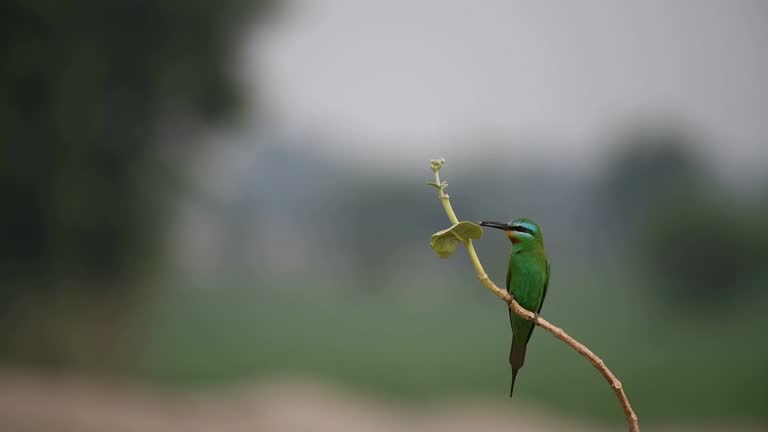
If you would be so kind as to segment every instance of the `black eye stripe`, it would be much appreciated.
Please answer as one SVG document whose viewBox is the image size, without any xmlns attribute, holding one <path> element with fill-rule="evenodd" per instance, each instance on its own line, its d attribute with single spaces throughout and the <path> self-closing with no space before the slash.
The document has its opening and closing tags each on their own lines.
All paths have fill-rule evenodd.
<svg viewBox="0 0 768 432">
<path fill-rule="evenodd" d="M 522 226 L 516 225 L 511 227 L 512 230 L 515 231 L 526 233 L 532 236 L 536 236 L 535 235 L 534 231 L 528 228 Z"/>
</svg>

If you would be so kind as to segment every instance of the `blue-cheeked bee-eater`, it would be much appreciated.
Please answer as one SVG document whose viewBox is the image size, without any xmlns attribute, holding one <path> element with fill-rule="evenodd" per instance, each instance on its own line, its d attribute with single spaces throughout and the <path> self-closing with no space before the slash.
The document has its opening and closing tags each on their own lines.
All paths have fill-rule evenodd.
<svg viewBox="0 0 768 432">
<path fill-rule="evenodd" d="M 537 223 L 527 218 L 520 218 L 507 223 L 484 221 L 479 225 L 503 230 L 512 244 L 506 279 L 507 290 L 522 307 L 536 314 L 536 319 L 540 313 L 547 291 L 550 273 L 550 268 L 543 240 L 541 229 Z M 512 380 L 510 390 L 511 398 L 518 372 L 524 365 L 527 346 L 536 323 L 520 317 L 510 310 L 509 316 L 512 333 L 512 341 L 509 356 L 509 361 L 512 371 Z"/>
</svg>

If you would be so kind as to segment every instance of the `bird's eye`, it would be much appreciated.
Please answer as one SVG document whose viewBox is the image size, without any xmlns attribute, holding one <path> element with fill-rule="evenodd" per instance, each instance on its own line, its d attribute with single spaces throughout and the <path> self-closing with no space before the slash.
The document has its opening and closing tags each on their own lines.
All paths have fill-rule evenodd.
<svg viewBox="0 0 768 432">
<path fill-rule="evenodd" d="M 535 236 L 535 232 L 532 230 L 524 226 L 518 225 L 513 225 L 512 230 L 520 232 L 526 233 L 532 236 Z"/>
</svg>

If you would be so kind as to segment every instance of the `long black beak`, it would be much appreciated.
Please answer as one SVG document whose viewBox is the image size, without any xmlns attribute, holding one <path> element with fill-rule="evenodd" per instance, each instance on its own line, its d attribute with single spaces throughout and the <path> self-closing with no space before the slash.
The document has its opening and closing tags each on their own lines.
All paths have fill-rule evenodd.
<svg viewBox="0 0 768 432">
<path fill-rule="evenodd" d="M 487 221 L 483 221 L 478 224 L 482 226 L 489 227 L 499 229 L 506 231 L 511 231 L 513 228 L 509 224 L 505 223 Z"/>
</svg>

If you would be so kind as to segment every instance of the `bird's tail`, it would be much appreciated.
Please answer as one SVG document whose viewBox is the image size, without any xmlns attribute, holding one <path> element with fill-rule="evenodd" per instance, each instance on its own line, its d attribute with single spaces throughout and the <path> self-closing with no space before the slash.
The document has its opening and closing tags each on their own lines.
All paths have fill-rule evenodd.
<svg viewBox="0 0 768 432">
<path fill-rule="evenodd" d="M 527 344 L 523 343 L 516 343 L 513 335 L 513 337 L 509 357 L 509 361 L 512 371 L 512 380 L 510 390 L 510 397 L 512 397 L 515 382 L 518 371 L 522 368 L 524 364 Z"/>
<path fill-rule="evenodd" d="M 512 377 L 509 396 L 511 398 L 513 394 L 515 382 L 518 371 L 519 370 L 513 369 L 512 370 Z"/>
</svg>

